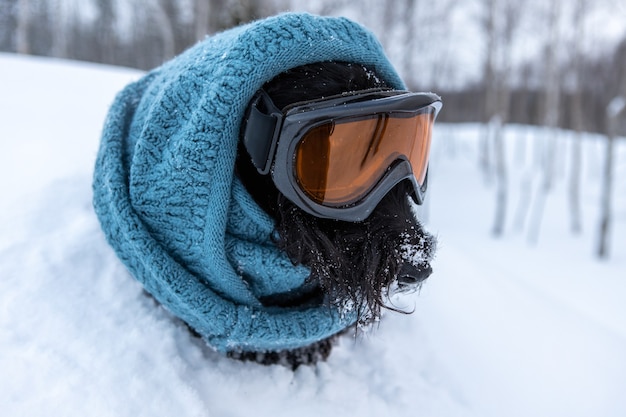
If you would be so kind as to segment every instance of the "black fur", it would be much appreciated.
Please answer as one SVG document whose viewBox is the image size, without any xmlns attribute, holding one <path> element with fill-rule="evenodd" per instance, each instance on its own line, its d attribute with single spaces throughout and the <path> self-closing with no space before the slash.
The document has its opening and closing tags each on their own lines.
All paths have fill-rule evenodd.
<svg viewBox="0 0 626 417">
<path fill-rule="evenodd" d="M 266 365 L 278 364 L 289 367 L 293 370 L 297 369 L 301 365 L 313 364 L 319 361 L 325 361 L 331 353 L 332 348 L 336 341 L 338 335 L 322 340 L 316 343 L 299 349 L 282 351 L 254 352 L 229 352 L 228 355 L 230 358 L 244 361 L 251 361 Z"/>
<path fill-rule="evenodd" d="M 435 251 L 435 239 L 423 229 L 413 213 L 409 200 L 412 191 L 409 183 L 401 183 L 388 193 L 365 221 L 351 223 L 315 217 L 303 211 L 277 191 L 270 176 L 259 175 L 244 148 L 240 146 L 236 169 L 237 174 L 253 197 L 276 221 L 279 238 L 277 243 L 290 257 L 295 264 L 303 264 L 311 268 L 308 293 L 298 295 L 298 303 L 307 298 L 333 304 L 345 310 L 356 311 L 359 325 L 366 325 L 378 319 L 383 308 L 398 310 L 387 303 L 392 291 L 417 287 L 432 272 L 429 263 Z M 297 102 L 343 93 L 387 86 L 363 66 L 340 63 L 318 63 L 297 68 L 280 75 L 265 85 L 265 89 L 280 109 Z M 293 366 L 326 358 L 333 343 L 328 340 L 294 352 L 233 355 L 242 359 L 253 359 L 263 363 L 277 363 L 285 360 Z M 277 299 L 266 302 L 279 305 Z M 282 304 L 290 304 L 283 299 Z"/>
<path fill-rule="evenodd" d="M 389 192 L 369 217 L 365 221 L 352 223 L 318 218 L 305 213 L 282 195 L 278 196 L 278 211 L 277 228 L 280 238 L 278 244 L 295 262 L 310 266 L 312 275 L 330 302 L 346 310 L 355 309 L 359 324 L 366 325 L 379 318 L 382 308 L 396 309 L 385 303 L 405 263 L 410 262 L 406 259 L 406 247 L 413 247 L 421 253 L 421 259 L 414 267 L 414 285 L 418 285 L 431 273 L 428 260 L 432 258 L 435 247 L 434 238 L 425 232 L 415 217 L 408 202 L 410 187 L 407 183 L 401 183 Z M 411 284 L 405 279 L 400 286 L 406 289 Z"/>
</svg>

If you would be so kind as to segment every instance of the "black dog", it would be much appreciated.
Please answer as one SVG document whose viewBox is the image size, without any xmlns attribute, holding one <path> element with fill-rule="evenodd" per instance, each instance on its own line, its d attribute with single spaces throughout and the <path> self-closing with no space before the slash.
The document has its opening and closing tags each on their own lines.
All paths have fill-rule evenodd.
<svg viewBox="0 0 626 417">
<path fill-rule="evenodd" d="M 259 174 L 243 146 L 240 144 L 236 168 L 237 174 L 259 205 L 276 220 L 278 235 L 277 245 L 287 253 L 294 264 L 303 264 L 311 269 L 306 292 L 278 297 L 268 297 L 262 301 L 267 305 L 286 306 L 328 302 L 347 310 L 357 310 L 357 326 L 365 326 L 379 319 L 382 309 L 400 310 L 389 304 L 389 298 L 394 292 L 415 289 L 431 274 L 430 261 L 434 254 L 436 242 L 433 236 L 427 233 L 417 219 L 410 202 L 412 187 L 408 182 L 400 183 L 387 194 L 368 218 L 360 222 L 349 222 L 319 218 L 305 212 L 283 196 L 276 188 L 270 176 Z M 266 84 L 264 89 L 280 109 L 294 103 L 348 92 L 387 87 L 376 75 L 362 66 L 343 63 L 319 63 L 296 68 L 280 75 Z M 303 363 L 310 363 L 328 357 L 334 337 L 295 351 L 243 354 L 230 354 L 240 359 L 253 360 L 266 364 L 281 362 L 295 367 Z"/>
</svg>

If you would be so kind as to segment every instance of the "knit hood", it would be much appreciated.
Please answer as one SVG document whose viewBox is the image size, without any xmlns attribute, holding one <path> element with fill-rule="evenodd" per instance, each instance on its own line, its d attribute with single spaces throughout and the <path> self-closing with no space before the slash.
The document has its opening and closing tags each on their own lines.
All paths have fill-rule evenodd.
<svg viewBox="0 0 626 417">
<path fill-rule="evenodd" d="M 286 70 L 302 65 L 325 61 L 357 62 L 372 70 L 389 85 L 401 90 L 404 85 L 385 56 L 379 43 L 369 31 L 348 19 L 320 17 L 304 14 L 284 14 L 234 28 L 210 37 L 126 87 L 116 98 L 105 122 L 94 174 L 94 206 L 107 240 L 134 277 L 164 306 L 198 332 L 211 346 L 220 351 L 261 351 L 299 348 L 332 336 L 354 323 L 357 314 L 336 309 L 326 304 L 284 307 L 264 306 L 261 298 L 299 291 L 309 274 L 308 268 L 293 265 L 284 253 L 274 245 L 274 221 L 258 207 L 234 173 L 240 125 L 249 101 L 263 84 Z"/>
</svg>

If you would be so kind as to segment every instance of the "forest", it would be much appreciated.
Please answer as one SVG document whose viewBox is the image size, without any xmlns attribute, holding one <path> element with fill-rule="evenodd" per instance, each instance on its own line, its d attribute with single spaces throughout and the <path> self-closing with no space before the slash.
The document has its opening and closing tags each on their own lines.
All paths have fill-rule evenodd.
<svg viewBox="0 0 626 417">
<path fill-rule="evenodd" d="M 540 187 L 548 193 L 553 182 L 554 161 L 559 150 L 549 138 L 562 130 L 600 134 L 607 140 L 601 205 L 604 213 L 600 228 L 606 235 L 610 229 L 615 166 L 620 163 L 615 153 L 615 144 L 626 134 L 626 6 L 620 0 L 528 0 L 442 0 L 435 2 L 416 0 L 377 1 L 372 0 L 0 0 L 0 51 L 94 62 L 148 70 L 171 58 L 208 35 L 249 21 L 285 11 L 305 11 L 325 15 L 343 15 L 358 21 L 376 33 L 392 61 L 411 90 L 434 91 L 442 96 L 445 106 L 439 117 L 441 123 L 481 123 L 485 125 L 478 165 L 494 188 L 497 204 L 492 234 L 503 235 L 509 183 L 503 135 L 506 126 L 511 124 L 543 126 L 546 130 L 541 168 L 545 174 Z M 577 214 L 580 210 L 580 166 L 582 147 L 575 141 L 569 150 L 573 168 L 569 174 L 572 231 L 578 234 Z M 605 257 L 607 249 L 600 242 L 597 253 Z"/>
<path fill-rule="evenodd" d="M 420 0 L 396 0 L 392 2 L 329 0 L 304 1 L 299 0 L 0 0 L 0 51 L 74 59 L 137 68 L 147 70 L 159 65 L 209 34 L 252 20 L 288 10 L 304 10 L 319 14 L 345 15 L 359 21 L 376 33 L 411 89 L 435 90 L 446 99 L 446 111 L 440 115 L 442 121 L 452 122 L 489 121 L 496 113 L 507 122 L 540 125 L 546 124 L 546 119 L 556 118 L 555 124 L 563 128 L 607 133 L 609 127 L 606 115 L 607 105 L 626 88 L 626 31 L 622 30 L 621 37 L 608 39 L 597 33 L 602 26 L 602 11 L 626 22 L 626 9 L 619 1 L 561 0 L 520 2 L 512 0 L 444 0 L 433 3 Z"/>
</svg>

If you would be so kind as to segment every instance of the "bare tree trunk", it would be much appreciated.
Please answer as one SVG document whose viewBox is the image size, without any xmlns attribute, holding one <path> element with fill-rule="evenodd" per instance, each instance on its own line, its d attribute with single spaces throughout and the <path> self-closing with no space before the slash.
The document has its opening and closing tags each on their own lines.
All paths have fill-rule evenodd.
<svg viewBox="0 0 626 417">
<path fill-rule="evenodd" d="M 504 136 L 505 126 L 509 117 L 511 56 L 512 42 L 521 7 L 518 2 L 510 0 L 483 0 L 484 16 L 481 22 L 482 28 L 486 37 L 486 54 L 484 64 L 485 101 L 484 106 L 485 128 L 480 146 L 479 163 L 485 181 L 490 182 L 495 176 L 496 188 L 495 215 L 491 233 L 497 238 L 504 233 L 508 203 L 508 177 Z"/>
<path fill-rule="evenodd" d="M 16 40 L 16 51 L 21 54 L 31 54 L 30 33 L 31 19 L 32 13 L 30 0 L 18 0 L 17 15 Z"/>
<path fill-rule="evenodd" d="M 597 254 L 598 258 L 608 258 L 609 254 L 609 240 L 610 228 L 612 220 L 612 212 L 611 208 L 613 180 L 614 128 L 615 121 L 613 116 L 609 114 L 609 131 L 607 138 L 605 152 L 605 160 L 603 176 L 601 199 L 601 209 L 599 233 L 599 240 Z"/>
<path fill-rule="evenodd" d="M 210 10 L 210 0 L 195 0 L 194 9 L 194 37 L 196 41 L 204 39 L 210 32 L 209 22 Z"/>
<path fill-rule="evenodd" d="M 615 97 L 607 108 L 607 118 L 608 132 L 605 153 L 605 160 L 601 198 L 601 211 L 599 237 L 599 242 L 597 252 L 598 258 L 609 258 L 609 245 L 612 220 L 612 200 L 614 176 L 613 171 L 615 147 L 614 146 L 618 120 L 621 114 L 623 114 L 626 107 L 626 97 Z"/>
<path fill-rule="evenodd" d="M 504 232 L 504 228 L 505 224 L 508 198 L 508 178 L 506 166 L 506 159 L 504 141 L 504 122 L 501 117 L 496 116 L 496 120 L 492 122 L 494 130 L 494 151 L 496 182 L 496 197 L 495 214 L 492 233 L 495 237 L 500 237 Z"/>
<path fill-rule="evenodd" d="M 497 52 L 496 47 L 498 35 L 496 26 L 497 0 L 484 0 L 485 16 L 481 23 L 486 36 L 486 53 L 483 72 L 485 87 L 485 93 L 484 112 L 485 124 L 479 151 L 479 166 L 483 175 L 483 179 L 488 183 L 491 179 L 492 170 L 491 155 L 491 129 L 489 125 L 497 110 L 497 102 L 498 92 L 496 76 L 496 56 Z"/>
<path fill-rule="evenodd" d="M 609 258 L 609 235 L 611 223 L 611 205 L 612 183 L 613 148 L 614 139 L 611 133 L 607 138 L 605 157 L 605 162 L 601 202 L 601 211 L 599 235 L 599 242 L 597 252 L 597 256 L 600 258 Z"/>
<path fill-rule="evenodd" d="M 535 143 L 533 140 L 534 135 L 531 130 L 529 123 L 523 130 L 520 130 L 517 149 L 515 151 L 515 160 L 519 167 L 523 169 L 519 185 L 520 195 L 516 206 L 514 218 L 514 230 L 520 234 L 524 232 L 532 195 L 532 182 L 534 170 L 532 168 L 532 151 Z M 521 75 L 523 81 L 522 88 L 525 92 L 522 99 L 524 103 L 530 102 L 530 86 L 531 68 L 527 66 L 522 69 Z M 531 162 L 531 167 L 524 168 L 529 161 Z M 531 148 L 529 152 L 529 145 Z"/>
<path fill-rule="evenodd" d="M 582 214 L 580 200 L 580 188 L 582 172 L 582 131 L 577 127 L 575 135 L 572 139 L 571 148 L 571 161 L 570 172 L 569 195 L 570 217 L 570 228 L 572 233 L 579 234 L 582 232 Z"/>
<path fill-rule="evenodd" d="M 97 51 L 98 61 L 103 63 L 112 64 L 116 62 L 118 56 L 118 51 L 117 47 L 119 44 L 117 35 L 114 28 L 116 20 L 118 19 L 118 12 L 115 3 L 107 0 L 98 0 L 95 2 L 98 13 L 98 18 L 95 24 L 95 30 L 98 35 L 98 42 L 94 46 Z M 133 25 L 134 31 L 139 31 L 138 25 Z M 136 65 L 139 61 L 135 58 L 132 64 Z"/>
<path fill-rule="evenodd" d="M 416 43 L 416 36 L 415 27 L 417 26 L 416 21 L 416 12 L 417 6 L 416 4 L 417 0 L 404 0 L 406 1 L 404 10 L 405 44 L 407 51 L 414 51 L 418 48 L 415 47 Z M 403 56 L 403 73 L 405 74 L 405 78 L 409 77 L 413 78 L 416 71 L 412 71 L 414 54 L 410 53 L 405 53 Z M 413 84 L 417 81 L 413 79 L 406 79 L 407 84 Z"/>
<path fill-rule="evenodd" d="M 610 242 L 610 237 L 612 222 L 612 207 L 614 175 L 613 168 L 615 156 L 615 147 L 616 137 L 618 133 L 618 122 L 626 117 L 626 40 L 619 45 L 615 54 L 613 66 L 618 86 L 618 95 L 612 99 L 606 109 L 607 131 L 607 139 L 605 151 L 605 160 L 601 199 L 601 213 L 599 229 L 599 239 L 597 251 L 598 258 L 609 258 Z"/>
<path fill-rule="evenodd" d="M 580 234 L 582 230 L 580 195 L 580 189 L 582 170 L 582 132 L 584 128 L 583 119 L 582 103 L 583 85 L 581 78 L 582 74 L 582 39 L 584 39 L 584 26 L 583 21 L 587 4 L 587 0 L 578 0 L 576 4 L 576 9 L 574 19 L 574 25 L 577 35 L 573 43 L 574 51 L 574 67 L 576 84 L 572 99 L 572 117 L 576 133 L 571 144 L 571 155 L 569 193 L 570 219 L 570 227 L 573 234 Z"/>
<path fill-rule="evenodd" d="M 517 232 L 523 233 L 527 217 L 532 196 L 532 172 L 524 172 L 520 184 L 520 196 L 519 198 L 514 221 L 514 227 Z"/>
<path fill-rule="evenodd" d="M 394 27 L 396 20 L 395 14 L 396 8 L 386 6 L 388 7 L 384 7 L 384 10 L 382 14 L 383 23 L 383 27 L 390 28 Z M 394 41 L 393 36 L 393 31 L 389 30 L 383 32 L 381 37 L 381 43 L 387 48 L 389 48 L 389 45 Z"/>
<path fill-rule="evenodd" d="M 162 53 L 162 60 L 165 61 L 175 56 L 175 44 L 174 31 L 169 17 L 165 11 L 161 2 L 162 0 L 156 0 L 153 5 L 153 12 L 159 32 L 163 44 Z"/>
<path fill-rule="evenodd" d="M 538 241 L 546 200 L 552 190 L 555 173 L 555 158 L 559 116 L 560 96 L 561 92 L 560 85 L 557 52 L 559 48 L 560 39 L 558 25 L 558 21 L 560 14 L 560 0 L 551 0 L 548 16 L 548 25 L 550 32 L 549 40 L 546 50 L 546 70 L 547 74 L 545 88 L 546 92 L 544 125 L 546 137 L 542 141 L 545 145 L 542 180 L 536 195 L 529 233 L 529 241 L 534 244 Z"/>
<path fill-rule="evenodd" d="M 499 33 L 500 70 L 497 79 L 497 115 L 499 122 L 494 135 L 494 156 L 496 180 L 496 209 L 492 232 L 494 236 L 499 237 L 504 233 L 508 203 L 509 186 L 505 142 L 504 133 L 510 114 L 511 84 L 510 80 L 513 40 L 523 7 L 523 3 L 513 0 L 501 0 L 499 12 L 503 18 Z"/>
<path fill-rule="evenodd" d="M 54 0 L 52 7 L 52 31 L 53 29 L 52 37 L 52 56 L 62 58 L 68 58 L 68 29 L 69 31 L 68 23 L 69 19 L 68 12 L 64 6 L 64 2 L 60 0 Z"/>
</svg>

